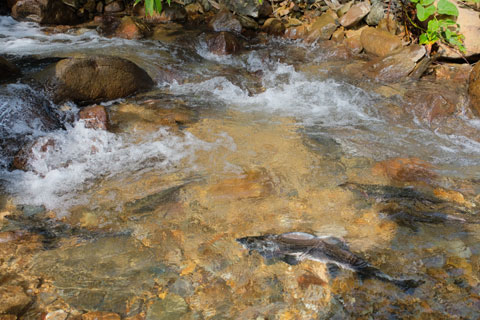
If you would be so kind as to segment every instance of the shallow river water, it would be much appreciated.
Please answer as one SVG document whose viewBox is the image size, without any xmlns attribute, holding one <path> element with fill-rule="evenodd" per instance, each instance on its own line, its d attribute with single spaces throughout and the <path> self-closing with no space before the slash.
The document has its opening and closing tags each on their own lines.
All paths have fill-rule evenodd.
<svg viewBox="0 0 480 320">
<path fill-rule="evenodd" d="M 25 81 L 0 86 L 0 131 L 4 138 L 44 137 L 56 140 L 55 147 L 33 163 L 34 171 L 7 170 L 12 157 L 3 151 L 0 171 L 2 215 L 14 214 L 29 218 L 21 221 L 1 220 L 2 231 L 30 230 L 32 235 L 21 233 L 31 242 L 21 262 L 3 262 L 2 270 L 36 283 L 28 287 L 36 298 L 23 317 L 37 319 L 41 312 L 62 309 L 73 315 L 91 310 L 112 311 L 124 317 L 139 315 L 151 319 L 479 319 L 480 302 L 480 229 L 477 216 L 480 188 L 478 122 L 459 112 L 454 121 L 435 127 L 407 111 L 401 93 L 386 98 L 378 89 L 385 86 L 347 78 L 331 66 L 349 64 L 331 57 L 327 50 L 277 39 L 253 42 L 240 55 L 219 57 L 208 52 L 201 31 L 173 28 L 150 40 L 136 41 L 103 38 L 89 28 L 60 33 L 0 16 L 0 52 L 18 63 L 27 77 L 58 58 L 83 55 L 106 54 L 127 58 L 146 70 L 157 83 L 155 90 L 106 104 L 112 128 L 109 132 L 85 128 L 81 121 L 66 123 L 65 129 L 51 131 L 24 117 L 24 95 L 44 95 Z M 243 249 L 234 239 L 246 236 L 292 231 L 341 237 L 349 244 L 351 250 L 391 276 L 425 280 L 423 286 L 405 292 L 393 285 L 373 279 L 362 280 L 346 269 L 333 276 L 321 262 L 308 261 L 294 266 L 281 262 L 268 263 L 259 255 Z M 392 174 L 385 161 L 393 158 L 414 159 L 413 177 Z M 424 212 L 460 217 L 463 222 L 419 218 Z M 47 221 L 54 233 L 32 231 L 31 224 Z M 72 103 L 56 107 L 67 115 L 79 109 Z M 165 69 L 176 75 L 178 82 L 163 83 Z M 414 198 L 397 195 L 406 190 L 417 190 Z"/>
</svg>

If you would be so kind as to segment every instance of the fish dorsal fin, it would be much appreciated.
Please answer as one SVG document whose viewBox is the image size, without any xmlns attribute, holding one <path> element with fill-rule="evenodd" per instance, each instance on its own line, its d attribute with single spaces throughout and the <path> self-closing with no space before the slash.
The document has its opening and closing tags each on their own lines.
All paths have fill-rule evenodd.
<svg viewBox="0 0 480 320">
<path fill-rule="evenodd" d="M 284 233 L 280 235 L 279 235 L 281 239 L 290 240 L 311 240 L 316 238 L 316 236 L 314 235 L 302 232 L 290 232 L 288 233 Z"/>
</svg>

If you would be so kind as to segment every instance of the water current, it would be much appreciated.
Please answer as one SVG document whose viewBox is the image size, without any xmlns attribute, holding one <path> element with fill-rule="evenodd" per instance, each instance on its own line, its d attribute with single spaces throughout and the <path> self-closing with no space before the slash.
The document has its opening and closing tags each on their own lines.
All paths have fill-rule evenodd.
<svg viewBox="0 0 480 320">
<path fill-rule="evenodd" d="M 351 63 L 330 57 L 328 50 L 279 39 L 251 42 L 240 55 L 219 57 L 207 51 L 202 31 L 178 28 L 148 40 L 127 40 L 101 37 L 94 29 L 77 29 L 64 33 L 0 16 L 0 54 L 9 57 L 21 67 L 24 75 L 18 82 L 0 85 L 0 132 L 2 141 L 55 140 L 55 146 L 31 161 L 32 170 L 26 172 L 9 168 L 13 155 L 5 146 L 0 155 L 0 171 L 2 215 L 16 213 L 30 218 L 22 222 L 1 221 L 2 232 L 20 229 L 32 230 L 38 216 L 55 228 L 55 238 L 45 245 L 45 232 L 33 240 L 39 244 L 25 258 L 25 265 L 15 271 L 27 279 L 42 278 L 34 305 L 24 316 L 36 319 L 40 311 L 61 309 L 72 313 L 96 310 L 117 312 L 124 317 L 138 314 L 153 319 L 478 319 L 480 304 L 480 231 L 476 208 L 480 189 L 478 121 L 470 119 L 464 111 L 454 115 L 455 121 L 436 126 L 408 110 L 403 94 L 388 96 L 380 94 L 386 86 L 346 77 L 334 67 Z M 127 98 L 105 103 L 112 126 L 110 131 L 87 129 L 82 121 L 65 121 L 60 125 L 37 120 L 43 108 L 55 109 L 61 119 L 73 119 L 79 107 L 72 103 L 57 106 L 26 79 L 59 58 L 97 54 L 117 55 L 130 60 L 146 70 L 157 83 L 154 90 Z M 352 250 L 391 276 L 425 280 L 425 284 L 407 293 L 393 285 L 373 279 L 362 280 L 346 269 L 336 276 L 330 274 L 323 263 L 310 261 L 292 267 L 282 262 L 268 263 L 260 255 L 244 250 L 234 239 L 245 236 L 298 231 L 342 237 Z M 393 176 L 383 164 L 391 158 L 411 159 L 420 168 L 411 180 Z M 463 218 L 467 223 L 417 217 L 425 212 Z M 176 74 L 177 82 L 164 83 L 164 70 Z M 400 195 L 407 190 L 418 190 L 413 198 Z M 431 200 L 432 192 L 443 201 L 439 204 Z"/>
</svg>

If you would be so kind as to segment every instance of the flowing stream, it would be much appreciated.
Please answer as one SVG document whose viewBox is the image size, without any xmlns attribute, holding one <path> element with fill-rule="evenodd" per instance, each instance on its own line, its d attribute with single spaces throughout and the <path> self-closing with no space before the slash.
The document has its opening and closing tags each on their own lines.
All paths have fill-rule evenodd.
<svg viewBox="0 0 480 320">
<path fill-rule="evenodd" d="M 25 78 L 62 57 L 101 54 L 117 55 L 129 59 L 145 69 L 158 84 L 154 90 L 131 97 L 106 103 L 113 129 L 107 131 L 87 129 L 82 121 L 66 121 L 61 129 L 53 129 L 31 117 L 39 112 L 35 100 L 45 94 L 25 81 L 0 86 L 0 133 L 3 140 L 53 139 L 56 145 L 32 161 L 32 171 L 8 170 L 13 154 L 2 149 L 0 167 L 3 210 L 31 217 L 38 215 L 66 226 L 48 244 L 40 238 L 23 271 L 27 277 L 44 279 L 34 307 L 25 316 L 34 318 L 39 309 L 93 310 L 112 311 L 126 317 L 142 313 L 149 319 L 477 319 L 480 308 L 480 231 L 476 207 L 480 188 L 478 121 L 461 114 L 454 115 L 455 121 L 436 127 L 407 111 L 402 95 L 387 97 L 378 92 L 383 85 L 349 79 L 334 67 L 350 63 L 330 56 L 328 50 L 277 39 L 251 43 L 240 55 L 220 57 L 207 52 L 202 31 L 177 28 L 149 40 L 107 39 L 86 28 L 59 34 L 31 23 L 19 23 L 8 17 L 0 17 L 0 53 L 19 63 Z M 426 283 L 410 293 L 375 279 L 361 280 L 347 269 L 332 277 L 322 263 L 308 261 L 292 267 L 282 262 L 268 263 L 258 254 L 245 251 L 234 239 L 245 236 L 298 231 L 343 237 L 353 251 L 393 277 L 423 279 Z M 417 180 L 395 181 L 382 173 L 378 164 L 392 158 L 413 158 L 424 166 Z M 468 222 L 397 220 L 387 213 L 402 206 L 416 212 L 427 211 L 463 217 Z M 420 191 L 418 197 L 434 190 L 456 190 L 446 194 L 463 194 L 440 205 L 419 199 L 396 199 L 391 194 L 411 185 Z M 73 103 L 57 106 L 49 102 L 67 120 L 80 109 Z M 2 231 L 24 228 L 26 223 L 11 223 L 4 219 L 1 223 Z M 372 185 L 397 187 L 372 196 Z M 164 70 L 174 74 L 178 81 L 164 83 Z M 350 183 L 360 189 L 360 193 L 344 186 Z"/>
</svg>

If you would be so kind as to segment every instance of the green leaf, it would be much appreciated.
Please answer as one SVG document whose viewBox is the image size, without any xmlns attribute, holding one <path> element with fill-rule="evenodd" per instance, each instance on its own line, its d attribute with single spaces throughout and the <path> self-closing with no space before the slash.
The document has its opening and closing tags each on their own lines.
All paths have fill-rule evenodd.
<svg viewBox="0 0 480 320">
<path fill-rule="evenodd" d="M 413 3 L 417 3 L 420 1 L 418 0 L 409 0 Z"/>
<path fill-rule="evenodd" d="M 417 16 L 420 21 L 424 21 L 426 20 L 432 15 L 436 12 L 436 9 L 434 5 L 433 5 L 426 7 L 421 6 L 423 5 L 417 4 L 416 6 L 417 12 Z"/>
<path fill-rule="evenodd" d="M 134 5 L 135 6 L 140 2 L 142 1 L 140 0 L 135 0 Z"/>
<path fill-rule="evenodd" d="M 154 0 L 145 0 L 145 9 L 146 15 L 148 15 L 152 16 L 154 12 Z"/>
<path fill-rule="evenodd" d="M 419 40 L 419 44 L 426 44 L 428 43 L 428 39 L 426 34 L 424 33 L 420 35 Z"/>
<path fill-rule="evenodd" d="M 155 11 L 159 13 L 162 11 L 162 0 L 155 0 Z"/>
<path fill-rule="evenodd" d="M 434 3 L 436 1 L 434 0 L 420 0 L 420 4 L 425 7 L 430 5 Z"/>
<path fill-rule="evenodd" d="M 440 22 L 438 20 L 434 19 L 433 19 L 428 22 L 428 30 L 431 31 L 438 31 L 440 27 Z"/>
<path fill-rule="evenodd" d="M 438 13 L 440 14 L 458 16 L 459 14 L 459 12 L 456 6 L 452 3 L 447 0 L 439 0 L 437 7 L 438 7 Z"/>
</svg>

